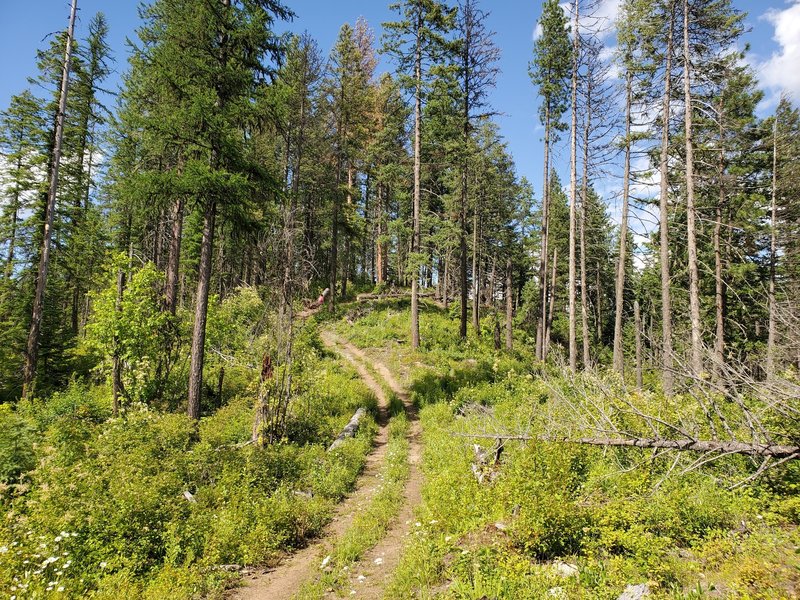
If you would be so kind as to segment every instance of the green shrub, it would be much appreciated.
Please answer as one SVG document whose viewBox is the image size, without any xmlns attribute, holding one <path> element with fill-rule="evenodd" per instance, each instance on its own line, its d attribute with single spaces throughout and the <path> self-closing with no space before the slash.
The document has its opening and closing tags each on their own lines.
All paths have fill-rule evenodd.
<svg viewBox="0 0 800 600">
<path fill-rule="evenodd" d="M 26 420 L 15 414 L 9 405 L 2 404 L 0 408 L 0 483 L 11 483 L 17 481 L 22 474 L 33 468 L 36 462 L 36 456 L 34 450 L 34 434 L 31 426 Z"/>
</svg>

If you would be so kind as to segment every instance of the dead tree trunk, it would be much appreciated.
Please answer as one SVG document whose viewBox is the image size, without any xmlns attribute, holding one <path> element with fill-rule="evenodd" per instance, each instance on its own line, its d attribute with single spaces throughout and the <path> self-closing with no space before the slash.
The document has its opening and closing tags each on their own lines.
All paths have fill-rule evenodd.
<svg viewBox="0 0 800 600">
<path fill-rule="evenodd" d="M 417 39 L 415 53 L 415 95 L 414 150 L 414 182 L 412 228 L 412 260 L 416 263 L 418 259 L 416 255 L 420 249 L 421 176 L 421 130 L 422 62 L 422 17 L 420 13 L 416 28 Z M 411 337 L 412 347 L 415 351 L 420 345 L 419 320 L 419 281 L 420 277 L 419 268 L 415 266 L 412 274 L 411 297 Z"/>
<path fill-rule="evenodd" d="M 766 374 L 768 381 L 774 377 L 775 367 L 776 325 L 776 305 L 775 290 L 777 247 L 777 116 L 773 126 L 773 141 L 771 205 L 770 226 L 770 274 L 768 292 L 768 332 L 766 366 Z"/>
<path fill-rule="evenodd" d="M 558 256 L 558 249 L 554 247 L 553 254 L 549 306 L 549 310 L 546 317 L 544 334 L 543 337 L 543 351 L 542 360 L 546 360 L 549 350 L 551 334 L 551 330 L 554 314 L 555 297 Z"/>
<path fill-rule="evenodd" d="M 571 132 L 570 173 L 569 226 L 569 263 L 568 267 L 569 279 L 568 306 L 569 334 L 569 367 L 573 373 L 577 371 L 576 304 L 576 207 L 577 195 L 577 86 L 579 63 L 580 37 L 579 30 L 579 0 L 575 0 L 574 5 L 573 63 L 572 82 Z"/>
<path fill-rule="evenodd" d="M 625 127 L 625 149 L 622 202 L 622 211 L 620 224 L 619 247 L 615 286 L 615 320 L 613 350 L 613 367 L 621 376 L 624 372 L 623 337 L 623 319 L 626 261 L 627 247 L 629 198 L 631 151 L 631 120 L 632 98 L 632 74 L 629 68 L 626 75 L 626 104 Z"/>
<path fill-rule="evenodd" d="M 505 295 L 506 311 L 506 339 L 505 341 L 506 349 L 510 351 L 513 347 L 513 305 L 512 270 L 512 261 L 509 256 L 506 263 Z"/>
<path fill-rule="evenodd" d="M 640 306 L 639 301 L 635 299 L 634 304 L 635 337 L 635 350 L 636 372 L 636 387 L 641 390 L 643 386 L 642 359 L 642 328 Z"/>
<path fill-rule="evenodd" d="M 56 119 L 53 154 L 49 179 L 49 186 L 43 228 L 42 242 L 29 333 L 27 340 L 23 381 L 22 397 L 25 398 L 32 394 L 36 375 L 42 318 L 43 318 L 44 301 L 50 258 L 50 250 L 55 211 L 55 206 L 62 149 L 66 106 L 72 59 L 72 49 L 77 9 L 77 0 L 72 0 L 65 50 L 62 75 Z"/>
<path fill-rule="evenodd" d="M 671 92 L 674 14 L 674 4 L 670 0 L 666 58 L 664 91 L 662 113 L 662 134 L 660 154 L 659 237 L 662 313 L 662 378 L 664 394 L 668 398 L 672 396 L 674 380 L 673 370 L 672 317 L 670 283 L 669 226 L 669 212 L 668 201 L 669 185 L 668 178 L 670 113 L 671 107 Z"/>
<path fill-rule="evenodd" d="M 671 449 L 679 451 L 691 451 L 703 453 L 738 454 L 787 460 L 800 458 L 800 446 L 795 446 L 771 444 L 753 444 L 735 441 L 727 441 L 695 440 L 691 439 L 677 440 L 654 438 L 556 438 L 544 436 L 511 435 L 501 434 L 468 434 L 452 433 L 453 437 L 461 437 L 473 439 L 486 439 L 548 442 L 589 445 L 611 447 L 627 447 L 655 449 Z"/>
<path fill-rule="evenodd" d="M 692 71 L 690 54 L 689 5 L 688 0 L 683 0 L 683 29 L 684 93 L 686 168 L 687 235 L 688 266 L 689 276 L 689 292 L 691 339 L 691 356 L 690 367 L 695 377 L 702 373 L 702 348 L 698 258 L 696 238 L 696 220 L 694 174 L 694 149 L 691 83 Z"/>
<path fill-rule="evenodd" d="M 547 282 L 549 219 L 549 162 L 550 140 L 550 116 L 549 105 L 545 106 L 544 166 L 541 236 L 541 245 L 539 271 L 539 283 L 540 315 L 537 326 L 536 349 L 536 357 L 544 361 L 544 337 L 547 319 Z"/>
</svg>

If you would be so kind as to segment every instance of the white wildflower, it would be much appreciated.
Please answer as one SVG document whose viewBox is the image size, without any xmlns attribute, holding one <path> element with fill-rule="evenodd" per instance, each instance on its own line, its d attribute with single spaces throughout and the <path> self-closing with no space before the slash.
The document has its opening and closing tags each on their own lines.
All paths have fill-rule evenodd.
<svg viewBox="0 0 800 600">
<path fill-rule="evenodd" d="M 8 547 L 4 545 L 5 546 L 0 546 L 0 554 L 3 554 L 8 552 Z"/>
</svg>

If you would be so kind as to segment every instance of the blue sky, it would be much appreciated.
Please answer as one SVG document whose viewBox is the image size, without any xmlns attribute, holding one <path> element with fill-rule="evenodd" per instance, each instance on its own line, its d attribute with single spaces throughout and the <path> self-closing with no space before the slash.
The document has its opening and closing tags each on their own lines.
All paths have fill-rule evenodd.
<svg viewBox="0 0 800 600">
<path fill-rule="evenodd" d="M 533 35 L 541 4 L 541 0 L 483 0 L 484 8 L 490 10 L 489 27 L 497 33 L 495 39 L 502 52 L 500 75 L 492 99 L 493 107 L 503 115 L 499 119 L 502 132 L 516 161 L 518 172 L 533 182 L 538 198 L 541 187 L 541 132 L 537 122 L 536 93 L 527 76 L 527 65 L 532 53 Z M 767 113 L 771 109 L 781 91 L 792 93 L 800 101 L 800 0 L 734 0 L 735 7 L 749 14 L 746 21 L 749 31 L 743 41 L 751 46 L 749 61 L 755 66 L 767 95 L 760 111 Z M 28 0 L 24 2 L 4 3 L 4 35 L 0 37 L 0 56 L 4 57 L 0 80 L 0 109 L 7 107 L 10 96 L 27 87 L 27 77 L 35 75 L 35 50 L 46 45 L 46 35 L 66 27 L 69 8 L 68 0 Z M 323 52 L 329 51 L 343 22 L 353 23 L 359 16 L 365 17 L 380 38 L 380 22 L 393 19 L 388 0 L 287 0 L 287 4 L 299 15 L 293 22 L 279 26 L 295 32 L 307 31 L 317 39 Z M 137 3 L 131 0 L 79 0 L 80 14 L 79 35 L 83 35 L 92 15 L 99 10 L 105 11 L 110 27 L 110 42 L 117 59 L 117 72 L 111 85 L 115 87 L 127 67 L 125 38 L 134 36 L 138 24 Z M 601 0 L 601 11 L 610 16 L 615 15 L 619 0 Z M 559 170 L 565 172 L 567 155 L 563 150 L 557 154 Z M 390 71 L 391 65 L 383 61 L 378 69 Z M 613 35 L 606 40 L 613 45 Z"/>
</svg>

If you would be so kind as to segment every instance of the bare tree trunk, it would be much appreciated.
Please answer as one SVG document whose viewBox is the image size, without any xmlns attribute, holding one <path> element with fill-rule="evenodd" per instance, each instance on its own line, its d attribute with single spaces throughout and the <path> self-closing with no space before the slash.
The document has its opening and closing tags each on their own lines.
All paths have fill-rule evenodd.
<svg viewBox="0 0 800 600">
<path fill-rule="evenodd" d="M 724 148 L 724 110 L 721 97 L 719 103 L 719 133 L 718 174 L 719 196 L 715 212 L 715 221 L 713 231 L 713 243 L 715 267 L 715 335 L 714 358 L 714 370 L 717 378 L 721 380 L 721 374 L 724 369 L 725 359 L 724 300 L 725 293 L 723 278 L 723 264 L 721 244 L 721 235 L 723 208 L 726 203 Z"/>
<path fill-rule="evenodd" d="M 586 438 L 570 439 L 552 438 L 545 436 L 512 435 L 504 434 L 475 434 L 453 433 L 455 437 L 504 440 L 559 442 L 574 444 L 594 445 L 598 446 L 671 449 L 679 451 L 691 451 L 705 453 L 728 454 L 741 454 L 751 456 L 770 457 L 778 459 L 800 459 L 800 447 L 786 445 L 749 443 L 734 441 L 695 440 L 691 439 L 676 440 L 656 438 L 652 439 L 642 438 Z"/>
<path fill-rule="evenodd" d="M 554 314 L 556 283 L 558 256 L 558 251 L 557 247 L 553 249 L 553 254 L 551 278 L 550 291 L 549 308 L 545 324 L 543 343 L 543 353 L 542 360 L 546 360 L 549 350 L 551 335 L 551 330 Z"/>
<path fill-rule="evenodd" d="M 122 377 L 122 360 L 120 351 L 118 335 L 114 334 L 114 347 L 112 359 L 112 408 L 114 417 L 119 416 L 120 397 L 124 392 Z M 117 273 L 117 284 L 115 304 L 115 311 L 119 314 L 122 310 L 122 305 L 126 283 L 126 272 L 124 268 L 120 267 Z M 123 241 L 128 251 L 128 261 L 130 266 L 132 258 L 131 226 L 132 218 L 128 213 Z"/>
<path fill-rule="evenodd" d="M 574 11 L 573 54 L 571 125 L 570 180 L 569 229 L 569 263 L 568 267 L 569 277 L 568 308 L 569 330 L 569 363 L 570 369 L 573 373 L 577 371 L 576 304 L 576 213 L 577 191 L 577 85 L 579 62 L 580 39 L 579 26 L 579 0 L 574 0 Z"/>
<path fill-rule="evenodd" d="M 188 405 L 188 414 L 190 418 L 199 419 L 201 406 L 203 369 L 204 363 L 206 326 L 209 292 L 210 288 L 214 233 L 216 214 L 216 200 L 206 200 L 206 205 L 204 213 L 200 260 L 199 267 L 192 341 L 189 380 Z"/>
<path fill-rule="evenodd" d="M 22 397 L 26 398 L 32 395 L 37 369 L 41 323 L 43 316 L 44 300 L 49 266 L 52 231 L 54 220 L 56 198 L 64 128 L 66 106 L 72 58 L 72 49 L 77 8 L 77 0 L 72 0 L 66 43 L 55 132 L 53 155 L 43 229 L 41 252 L 37 275 L 31 322 L 27 341 L 23 379 Z"/>
<path fill-rule="evenodd" d="M 444 309 L 447 310 L 449 309 L 449 285 L 451 254 L 449 250 L 446 253 L 444 263 L 443 288 L 443 301 Z"/>
<path fill-rule="evenodd" d="M 340 198 L 339 200 L 341 181 L 341 158 L 337 159 L 336 176 L 336 190 L 334 196 L 332 209 L 331 238 L 331 246 L 329 272 L 329 286 L 330 290 L 329 303 L 330 312 L 335 312 L 336 296 L 336 289 L 338 265 L 338 227 Z"/>
<path fill-rule="evenodd" d="M 173 203 L 172 212 L 172 225 L 170 233 L 170 241 L 166 277 L 166 287 L 165 302 L 166 308 L 170 313 L 175 314 L 177 305 L 177 298 L 180 263 L 180 255 L 182 239 L 183 216 L 184 210 L 184 198 L 182 197 Z"/>
<path fill-rule="evenodd" d="M 771 201 L 770 230 L 770 275 L 768 293 L 768 332 L 766 366 L 766 375 L 768 380 L 773 379 L 775 372 L 775 352 L 777 328 L 775 283 L 776 277 L 777 245 L 777 126 L 777 115 L 773 125 L 773 147 Z"/>
<path fill-rule="evenodd" d="M 384 202 L 385 184 L 379 182 L 377 191 L 376 222 L 376 235 L 375 262 L 377 283 L 380 284 L 384 282 L 386 278 L 385 267 L 385 257 L 386 251 L 385 244 L 381 237 L 384 235 L 383 228 L 383 220 Z"/>
<path fill-rule="evenodd" d="M 587 99 L 585 129 L 584 127 L 583 168 L 580 219 L 580 263 L 581 297 L 583 365 L 585 369 L 591 366 L 589 330 L 588 305 L 588 276 L 586 264 L 586 245 L 585 232 L 587 217 L 586 207 L 588 198 L 588 184 L 589 146 L 590 142 L 589 137 L 591 126 L 592 96 L 592 78 L 588 76 L 586 95 Z"/>
<path fill-rule="evenodd" d="M 512 272 L 512 261 L 510 257 L 508 257 L 506 263 L 505 295 L 506 313 L 506 337 L 505 341 L 506 349 L 509 351 L 513 349 L 513 303 Z"/>
<path fill-rule="evenodd" d="M 634 301 L 635 338 L 636 382 L 637 388 L 641 390 L 643 386 L 642 359 L 642 328 L 640 306 L 638 299 Z"/>
<path fill-rule="evenodd" d="M 664 91 L 662 113 L 662 134 L 660 156 L 659 235 L 662 314 L 662 379 L 664 394 L 669 398 L 673 395 L 674 376 L 673 372 L 672 319 L 670 284 L 669 227 L 668 185 L 669 137 L 670 118 L 674 17 L 674 3 L 670 0 L 669 9 L 670 13 L 667 42 Z"/>
<path fill-rule="evenodd" d="M 342 297 L 345 298 L 347 293 L 347 287 L 348 281 L 351 276 L 351 244 L 352 242 L 350 233 L 346 231 L 344 245 L 344 261 L 342 277 Z M 348 162 L 347 169 L 347 187 L 346 202 L 348 213 L 348 219 L 353 203 L 353 197 L 352 193 L 354 180 L 354 174 L 352 165 Z"/>
<path fill-rule="evenodd" d="M 20 206 L 20 193 L 18 188 L 17 188 L 12 199 L 12 209 L 11 228 L 8 241 L 9 243 L 4 273 L 4 278 L 7 280 L 11 278 L 13 274 L 13 264 L 15 256 L 15 249 Z M 22 157 L 18 158 L 16 168 L 18 172 L 22 167 Z"/>
<path fill-rule="evenodd" d="M 683 18 L 684 86 L 685 120 L 686 172 L 687 222 L 687 238 L 689 285 L 690 320 L 691 328 L 691 356 L 690 367 L 694 375 L 700 375 L 702 371 L 702 344 L 699 287 L 699 275 L 696 236 L 696 224 L 694 174 L 694 151 L 691 82 L 692 73 L 690 55 L 689 22 L 689 5 L 688 0 L 683 0 L 684 13 Z"/>
<path fill-rule="evenodd" d="M 624 177 L 623 184 L 622 211 L 620 227 L 619 248 L 615 287 L 615 323 L 613 349 L 613 362 L 614 368 L 621 376 L 624 372 L 623 335 L 623 317 L 627 245 L 629 198 L 631 147 L 631 115 L 632 93 L 632 75 L 629 69 L 626 75 L 626 107 Z"/>
<path fill-rule="evenodd" d="M 473 302 L 472 323 L 476 333 L 480 334 L 480 268 L 478 256 L 479 232 L 478 206 L 476 201 L 476 205 L 473 217 L 473 233 L 472 264 L 472 284 Z"/>
<path fill-rule="evenodd" d="M 597 340 L 599 344 L 602 340 L 602 293 L 600 271 L 600 263 L 596 261 L 596 273 L 595 271 L 596 279 L 595 283 L 596 287 L 596 311 L 595 324 Z"/>
<path fill-rule="evenodd" d="M 422 17 L 420 12 L 418 19 L 416 30 L 415 71 L 415 82 L 416 86 L 415 97 L 414 153 L 414 180 L 412 245 L 411 249 L 414 262 L 418 260 L 416 254 L 420 249 L 421 174 L 421 117 L 422 71 L 422 43 L 421 39 Z M 420 277 L 419 268 L 415 268 L 412 274 L 411 321 L 411 328 L 412 348 L 416 350 L 420 344 L 419 321 L 419 281 Z"/>
<path fill-rule="evenodd" d="M 549 221 L 549 161 L 550 139 L 550 117 L 549 106 L 545 106 L 544 167 L 541 238 L 541 249 L 539 271 L 540 318 L 537 326 L 536 355 L 538 359 L 544 360 L 544 335 L 547 319 L 547 276 Z"/>
</svg>

